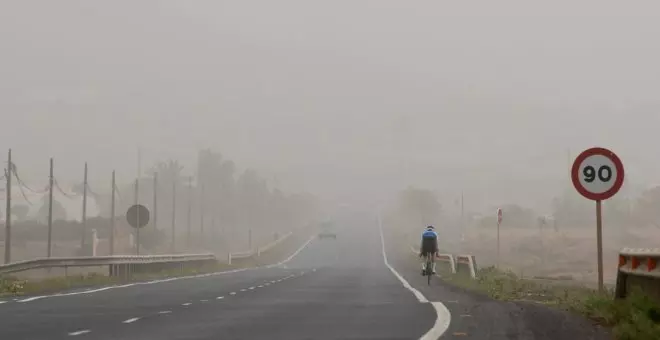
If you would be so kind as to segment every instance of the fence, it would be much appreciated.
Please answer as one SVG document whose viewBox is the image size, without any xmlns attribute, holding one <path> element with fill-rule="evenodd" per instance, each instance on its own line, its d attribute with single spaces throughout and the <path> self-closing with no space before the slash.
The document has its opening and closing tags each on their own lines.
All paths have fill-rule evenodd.
<svg viewBox="0 0 660 340">
<path fill-rule="evenodd" d="M 623 248 L 619 254 L 619 261 L 615 294 L 616 298 L 626 298 L 633 289 L 640 289 L 646 294 L 660 301 L 660 269 L 657 262 L 660 261 L 660 248 Z"/>
</svg>

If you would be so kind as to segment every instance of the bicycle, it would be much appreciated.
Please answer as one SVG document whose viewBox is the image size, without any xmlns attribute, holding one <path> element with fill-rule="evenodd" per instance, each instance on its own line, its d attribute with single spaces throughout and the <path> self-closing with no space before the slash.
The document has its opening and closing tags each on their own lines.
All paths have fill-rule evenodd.
<svg viewBox="0 0 660 340">
<path fill-rule="evenodd" d="M 427 276 L 427 284 L 430 285 L 432 273 L 433 273 L 433 265 L 434 255 L 433 253 L 430 253 L 426 254 L 426 261 L 424 274 Z"/>
</svg>

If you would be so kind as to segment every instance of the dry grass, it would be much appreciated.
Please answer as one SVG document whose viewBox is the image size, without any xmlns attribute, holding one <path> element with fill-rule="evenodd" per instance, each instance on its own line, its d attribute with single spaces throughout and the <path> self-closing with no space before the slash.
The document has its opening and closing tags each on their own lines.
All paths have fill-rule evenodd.
<svg viewBox="0 0 660 340">
<path fill-rule="evenodd" d="M 549 228 L 541 232 L 537 229 L 518 229 L 502 228 L 500 232 L 500 268 L 508 269 L 521 277 L 530 278 L 535 276 L 546 277 L 570 277 L 574 280 L 586 283 L 597 282 L 596 262 L 597 254 L 595 228 L 577 228 L 561 230 L 557 232 Z M 660 232 L 656 229 L 635 229 L 612 232 L 604 230 L 603 250 L 604 254 L 605 282 L 615 283 L 618 252 L 622 247 L 652 247 L 660 245 Z M 463 243 L 443 244 L 449 253 L 466 253 L 475 255 L 480 266 L 496 265 L 497 235 L 495 230 L 467 229 Z"/>
</svg>

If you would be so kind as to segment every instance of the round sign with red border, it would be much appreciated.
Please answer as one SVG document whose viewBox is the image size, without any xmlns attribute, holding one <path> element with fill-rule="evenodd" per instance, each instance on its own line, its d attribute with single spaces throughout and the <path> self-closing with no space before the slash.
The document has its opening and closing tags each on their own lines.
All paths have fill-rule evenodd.
<svg viewBox="0 0 660 340">
<path fill-rule="evenodd" d="M 571 171 L 571 176 L 573 184 L 576 189 L 581 195 L 590 200 L 600 201 L 608 199 L 615 195 L 622 186 L 624 179 L 624 168 L 622 163 L 618 156 L 608 149 L 597 147 L 584 150 L 574 161 Z"/>
</svg>

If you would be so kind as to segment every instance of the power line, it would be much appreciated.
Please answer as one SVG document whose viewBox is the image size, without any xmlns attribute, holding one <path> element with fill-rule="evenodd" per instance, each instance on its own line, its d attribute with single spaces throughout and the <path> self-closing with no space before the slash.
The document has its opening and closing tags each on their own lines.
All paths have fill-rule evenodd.
<svg viewBox="0 0 660 340">
<path fill-rule="evenodd" d="M 53 181 L 55 186 L 55 188 L 57 188 L 60 193 L 66 197 L 71 198 L 75 198 L 76 195 L 74 194 L 75 195 L 68 194 L 63 191 L 59 185 L 59 184 L 56 177 L 53 177 Z"/>
</svg>

